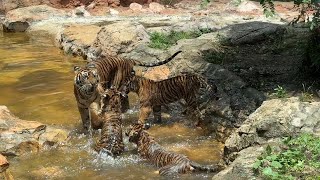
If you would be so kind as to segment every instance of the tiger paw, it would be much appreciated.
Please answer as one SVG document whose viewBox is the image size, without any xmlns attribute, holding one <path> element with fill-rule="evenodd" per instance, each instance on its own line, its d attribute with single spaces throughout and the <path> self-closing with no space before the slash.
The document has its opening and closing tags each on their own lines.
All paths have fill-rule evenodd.
<svg viewBox="0 0 320 180">
<path fill-rule="evenodd" d="M 154 174 L 160 174 L 160 172 L 158 171 L 154 171 Z"/>
</svg>

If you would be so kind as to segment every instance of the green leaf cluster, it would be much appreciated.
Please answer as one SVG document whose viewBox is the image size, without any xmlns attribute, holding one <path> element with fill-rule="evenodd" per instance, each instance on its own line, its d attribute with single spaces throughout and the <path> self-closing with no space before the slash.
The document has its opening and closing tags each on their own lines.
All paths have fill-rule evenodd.
<svg viewBox="0 0 320 180">
<path fill-rule="evenodd" d="M 282 86 L 278 85 L 274 90 L 276 92 L 272 93 L 272 97 L 273 96 L 280 98 L 283 98 L 287 96 L 287 91 Z"/>
<path fill-rule="evenodd" d="M 275 180 L 286 179 L 290 180 L 297 179 L 310 179 L 319 180 L 320 176 L 320 137 L 316 137 L 310 134 L 303 134 L 299 136 L 294 138 L 290 137 L 284 139 L 283 143 L 284 143 L 280 150 L 275 150 L 268 146 L 265 151 L 257 160 L 253 165 L 253 169 L 258 173 L 267 179 L 271 179 Z"/>
<path fill-rule="evenodd" d="M 150 41 L 149 47 L 159 49 L 167 49 L 173 45 L 176 44 L 177 41 L 181 39 L 190 39 L 198 37 L 204 34 L 212 32 L 212 30 L 210 29 L 197 29 L 199 30 L 191 31 L 171 31 L 168 34 L 159 32 L 154 32 L 150 33 L 150 37 L 151 43 Z"/>
</svg>

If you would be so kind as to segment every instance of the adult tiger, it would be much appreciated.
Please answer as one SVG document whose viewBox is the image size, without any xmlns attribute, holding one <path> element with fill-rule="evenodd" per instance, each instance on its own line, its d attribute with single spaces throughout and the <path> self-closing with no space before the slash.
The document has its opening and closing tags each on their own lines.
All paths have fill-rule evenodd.
<svg viewBox="0 0 320 180">
<path fill-rule="evenodd" d="M 217 98 L 215 95 L 217 91 L 217 87 L 214 85 L 212 86 L 208 84 L 205 78 L 197 74 L 191 73 L 183 73 L 179 75 L 168 79 L 160 81 L 155 81 L 142 77 L 134 75 L 127 79 L 127 81 L 123 87 L 124 91 L 128 92 L 132 91 L 137 93 L 139 97 L 140 108 L 139 117 L 138 123 L 144 123 L 149 116 L 152 110 L 153 111 L 154 117 L 155 122 L 161 122 L 161 105 L 165 105 L 176 101 L 182 99 L 186 101 L 187 108 L 186 111 L 188 115 L 195 115 L 197 120 L 198 121 L 194 124 L 198 126 L 201 120 L 200 115 L 199 107 L 199 103 L 196 95 L 198 94 L 201 87 L 205 87 L 207 91 L 209 91 L 210 96 Z"/>
<path fill-rule="evenodd" d="M 201 165 L 197 163 L 190 160 L 187 156 L 168 151 L 166 150 L 154 140 L 154 139 L 145 129 L 145 124 L 135 124 L 129 126 L 125 133 L 129 138 L 129 142 L 137 144 L 138 154 L 144 158 L 150 161 L 158 167 L 160 167 L 159 172 L 160 175 L 175 175 L 179 173 L 185 173 L 193 171 L 200 171 L 215 172 L 219 171 L 223 169 L 222 165 L 207 166 Z"/>
<path fill-rule="evenodd" d="M 121 100 L 123 95 L 115 89 L 107 89 L 105 93 L 103 94 L 102 99 L 102 110 L 101 115 L 100 115 L 103 122 L 102 123 L 101 135 L 100 139 L 96 144 L 94 148 L 98 153 L 102 150 L 103 150 L 112 156 L 116 156 L 120 154 L 124 151 L 124 145 L 122 135 L 122 129 L 121 106 Z"/>
<path fill-rule="evenodd" d="M 144 63 L 134 60 L 126 59 L 115 56 L 111 56 L 103 57 L 95 61 L 88 63 L 85 68 L 81 68 L 77 66 L 74 67 L 75 74 L 74 83 L 74 93 L 78 105 L 78 109 L 80 113 L 84 129 L 89 131 L 90 121 L 91 121 L 89 109 L 90 105 L 95 101 L 98 105 L 100 101 L 100 93 L 112 86 L 118 89 L 125 79 L 131 75 L 134 66 L 139 66 L 152 67 L 162 65 L 170 61 L 177 55 L 182 51 L 178 51 L 166 60 L 160 62 L 154 63 Z M 122 101 L 122 105 L 123 111 L 128 108 L 128 100 L 127 98 Z M 101 128 L 101 123 L 95 123 L 97 124 L 95 128 Z"/>
</svg>

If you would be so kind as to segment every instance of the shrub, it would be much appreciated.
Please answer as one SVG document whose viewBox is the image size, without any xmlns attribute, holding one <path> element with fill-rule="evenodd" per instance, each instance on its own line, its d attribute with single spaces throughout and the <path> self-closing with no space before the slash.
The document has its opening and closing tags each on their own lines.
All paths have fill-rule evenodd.
<svg viewBox="0 0 320 180">
<path fill-rule="evenodd" d="M 170 31 L 170 33 L 168 34 L 157 32 L 150 33 L 150 37 L 151 43 L 150 41 L 149 47 L 159 49 L 166 49 L 175 44 L 176 44 L 177 41 L 181 39 L 190 39 L 198 37 L 202 35 L 203 34 L 211 32 L 211 30 L 209 29 L 202 29 L 198 30 L 186 32 L 184 31 Z"/>
<path fill-rule="evenodd" d="M 283 142 L 285 144 L 278 150 L 273 149 L 269 146 L 267 146 L 266 150 L 257 160 L 254 164 L 253 167 L 256 173 L 257 173 L 268 179 L 307 179 L 315 179 L 315 180 L 320 178 L 319 172 L 320 164 L 320 138 L 309 134 L 304 134 L 293 138 L 291 137 L 285 138 Z"/>
</svg>

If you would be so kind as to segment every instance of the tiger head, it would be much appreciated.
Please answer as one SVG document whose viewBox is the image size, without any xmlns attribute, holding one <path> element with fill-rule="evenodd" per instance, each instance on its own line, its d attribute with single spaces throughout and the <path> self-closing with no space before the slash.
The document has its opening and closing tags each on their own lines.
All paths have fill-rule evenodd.
<svg viewBox="0 0 320 180">
<path fill-rule="evenodd" d="M 135 71 L 133 70 L 132 69 L 130 76 L 126 78 L 124 85 L 121 87 L 122 91 L 127 92 L 125 93 L 134 92 L 138 92 L 140 87 L 139 83 L 139 79 L 140 77 L 136 75 Z"/>
<path fill-rule="evenodd" d="M 139 137 L 140 137 L 142 131 L 145 130 L 149 129 L 151 127 L 148 125 L 140 123 L 136 123 L 136 124 L 131 125 L 126 129 L 125 134 L 125 135 L 129 137 L 129 142 L 136 143 L 139 141 Z"/>
<path fill-rule="evenodd" d="M 103 110 L 117 112 L 121 112 L 122 106 L 122 102 L 124 98 L 127 98 L 127 94 L 124 92 L 119 91 L 114 88 L 110 88 L 112 89 L 106 89 L 102 95 L 101 96 L 101 105 Z"/>
<path fill-rule="evenodd" d="M 95 91 L 99 83 L 100 79 L 100 78 L 94 65 L 92 65 L 88 64 L 86 68 L 82 68 L 78 66 L 75 66 L 74 69 L 75 75 L 74 80 L 74 84 L 75 86 L 82 95 L 88 96 L 92 95 Z"/>
</svg>

